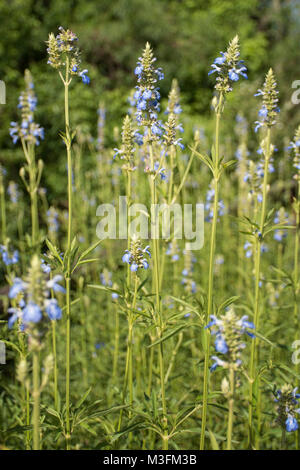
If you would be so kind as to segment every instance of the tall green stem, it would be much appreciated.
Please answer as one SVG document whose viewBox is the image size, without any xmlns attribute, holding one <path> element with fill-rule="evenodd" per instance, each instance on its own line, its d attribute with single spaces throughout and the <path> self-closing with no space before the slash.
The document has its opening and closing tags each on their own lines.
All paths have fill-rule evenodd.
<svg viewBox="0 0 300 470">
<path fill-rule="evenodd" d="M 158 322 L 158 332 L 160 338 L 163 332 L 163 319 L 160 302 L 160 287 L 159 264 L 159 257 L 158 240 L 155 236 L 152 240 L 152 249 L 154 272 L 154 283 L 156 303 L 156 313 L 155 317 Z M 162 444 L 163 450 L 168 450 L 168 428 L 167 413 L 165 391 L 165 381 L 163 351 L 163 345 L 161 341 L 159 344 L 158 356 L 159 360 L 161 394 L 163 417 L 162 416 L 163 431 L 163 440 Z M 157 202 L 156 181 L 152 175 L 150 176 L 151 198 L 151 203 L 153 208 L 156 207 Z M 154 169 L 154 157 L 152 143 L 150 143 L 149 147 L 151 166 Z M 155 224 L 159 224 L 159 220 L 155 220 Z"/>
<path fill-rule="evenodd" d="M 259 304 L 260 302 L 260 289 L 259 289 L 261 265 L 261 242 L 263 234 L 266 212 L 266 202 L 268 178 L 268 169 L 270 156 L 271 140 L 271 129 L 268 127 L 267 133 L 266 148 L 266 152 L 264 166 L 263 193 L 262 210 L 261 209 L 260 229 L 259 227 L 260 234 L 257 235 L 255 240 L 255 287 L 254 310 L 254 324 L 257 330 L 259 328 L 260 312 Z M 251 346 L 250 371 L 249 409 L 248 424 L 249 425 L 248 446 L 252 446 L 253 430 L 252 432 L 253 422 L 253 399 L 255 375 L 257 349 L 258 347 L 257 338 L 254 336 Z M 258 416 L 261 411 L 257 408 Z M 256 386 L 259 387 L 258 380 Z"/>
<path fill-rule="evenodd" d="M 26 426 L 30 426 L 30 394 L 29 387 L 27 387 L 26 390 Z M 27 432 L 26 430 L 26 450 L 29 450 L 30 448 L 30 435 L 31 433 L 29 429 Z"/>
<path fill-rule="evenodd" d="M 65 276 L 66 286 L 66 439 L 67 449 L 70 449 L 70 346 L 71 340 L 70 336 L 71 326 L 71 301 L 70 297 L 71 271 L 71 258 L 70 254 L 72 235 L 72 166 L 71 143 L 70 131 L 69 112 L 69 59 L 67 55 L 66 60 L 66 74 L 64 83 L 65 89 L 64 97 L 65 99 L 65 116 L 66 136 L 67 158 L 68 186 L 68 222 L 67 245 L 67 251 L 68 255 L 67 260 L 67 272 Z"/>
<path fill-rule="evenodd" d="M 207 313 L 205 320 L 207 325 L 213 310 L 213 294 L 214 274 L 213 276 L 216 242 L 216 229 L 218 217 L 219 178 L 218 171 L 217 171 L 219 163 L 219 142 L 220 124 L 223 102 L 223 96 L 221 93 L 219 100 L 219 102 L 216 114 L 215 135 L 215 148 L 213 160 L 215 170 L 214 179 L 214 199 L 213 216 L 211 233 L 210 244 L 209 270 L 208 289 Z M 200 450 L 204 450 L 207 413 L 207 407 L 209 384 L 209 370 L 210 348 L 210 335 L 208 331 L 204 329 L 205 341 L 204 375 L 203 386 L 203 394 L 202 417 L 200 443 Z"/>
<path fill-rule="evenodd" d="M 54 402 L 55 410 L 58 411 L 58 380 L 57 363 L 57 359 L 56 338 L 56 322 L 54 319 L 52 322 L 52 347 L 54 364 L 53 365 L 53 374 L 54 382 L 53 386 L 54 398 Z"/>
<path fill-rule="evenodd" d="M 122 397 L 122 401 L 124 405 L 126 397 L 128 387 L 129 389 L 129 402 L 131 407 L 133 400 L 133 379 L 132 356 L 132 343 L 133 335 L 134 315 L 134 311 L 136 307 L 136 303 L 138 286 L 138 278 L 135 274 L 135 281 L 134 294 L 132 304 L 130 309 L 128 309 L 128 334 L 127 345 L 126 360 L 124 380 L 123 386 Z M 123 409 L 121 409 L 119 417 L 118 430 L 120 431 L 122 423 Z"/>
<path fill-rule="evenodd" d="M 298 294 L 298 290 L 299 276 L 298 272 L 299 254 L 299 237 L 300 215 L 300 179 L 298 179 L 298 189 L 297 200 L 295 201 L 296 213 L 296 227 L 295 232 L 294 255 L 294 270 L 293 277 L 295 289 L 294 296 L 294 320 L 295 336 L 295 340 L 298 340 L 300 332 L 299 329 L 299 317 Z M 296 449 L 299 450 L 299 433 L 298 429 L 295 433 L 295 441 Z M 299 364 L 297 360 L 295 366 L 297 377 L 299 374 Z"/>
<path fill-rule="evenodd" d="M 33 450 L 40 450 L 40 394 L 39 363 L 39 353 L 36 351 L 34 351 L 33 356 L 33 401 L 34 399 L 33 407 Z"/>
<path fill-rule="evenodd" d="M 227 439 L 227 450 L 231 450 L 232 448 L 232 435 L 234 411 L 234 369 L 230 366 L 229 373 L 229 383 L 230 389 L 228 403 L 229 414 L 228 415 Z"/>
</svg>

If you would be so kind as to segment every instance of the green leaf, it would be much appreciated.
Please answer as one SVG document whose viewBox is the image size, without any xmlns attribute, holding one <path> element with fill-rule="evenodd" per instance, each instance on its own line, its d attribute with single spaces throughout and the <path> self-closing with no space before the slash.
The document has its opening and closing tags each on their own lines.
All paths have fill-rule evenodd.
<svg viewBox="0 0 300 470">
<path fill-rule="evenodd" d="M 237 301 L 239 298 L 239 296 L 232 296 L 221 303 L 218 307 L 218 312 L 220 312 L 230 305 Z"/>
<path fill-rule="evenodd" d="M 210 437 L 211 445 L 213 450 L 220 450 L 219 447 L 218 443 L 213 433 L 213 432 L 208 429 L 209 437 Z"/>
<path fill-rule="evenodd" d="M 59 414 L 55 409 L 51 408 L 46 408 L 46 412 L 51 415 L 55 417 L 60 421 L 61 421 L 61 418 Z"/>
<path fill-rule="evenodd" d="M 147 346 L 147 348 L 152 348 L 152 347 L 157 345 L 165 341 L 178 333 L 187 326 L 184 324 L 172 330 L 164 336 L 160 338 L 154 342 L 150 345 Z"/>
<path fill-rule="evenodd" d="M 81 408 L 80 407 L 84 402 L 90 393 L 92 389 L 92 387 L 89 387 L 89 388 L 79 400 L 77 401 L 75 405 L 75 409 Z"/>
<path fill-rule="evenodd" d="M 46 239 L 46 243 L 48 248 L 50 252 L 59 262 L 63 267 L 63 261 L 60 256 L 57 249 L 51 242 L 49 239 Z"/>
<path fill-rule="evenodd" d="M 80 256 L 78 261 L 80 261 L 82 260 L 98 246 L 102 243 L 103 239 L 102 239 L 100 240 L 99 240 L 90 247 L 83 252 Z"/>
</svg>

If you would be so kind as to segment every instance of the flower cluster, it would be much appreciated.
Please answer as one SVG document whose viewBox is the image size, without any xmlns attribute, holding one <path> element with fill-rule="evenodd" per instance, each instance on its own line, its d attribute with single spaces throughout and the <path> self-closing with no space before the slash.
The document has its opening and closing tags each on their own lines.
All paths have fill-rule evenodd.
<svg viewBox="0 0 300 470">
<path fill-rule="evenodd" d="M 289 149 L 293 149 L 294 153 L 293 163 L 293 167 L 297 170 L 296 174 L 294 175 L 294 179 L 299 180 L 300 180 L 300 125 L 296 130 L 294 138 L 290 143 Z"/>
<path fill-rule="evenodd" d="M 9 265 L 17 264 L 19 260 L 19 254 L 18 250 L 14 250 L 12 254 L 10 254 L 8 247 L 4 245 L 0 245 L 0 253 L 2 257 L 2 260 L 6 266 L 11 266 Z"/>
<path fill-rule="evenodd" d="M 205 216 L 205 221 L 210 222 L 211 222 L 213 218 L 214 206 L 214 202 L 215 190 L 213 187 L 213 183 L 211 183 L 207 192 L 206 197 L 205 209 L 208 213 L 206 217 Z M 223 200 L 219 200 L 218 203 L 218 216 L 223 216 L 225 213 L 225 206 Z"/>
<path fill-rule="evenodd" d="M 126 250 L 122 258 L 122 261 L 130 265 L 130 270 L 133 272 L 137 272 L 139 268 L 149 269 L 149 265 L 147 257 L 152 257 L 149 250 L 149 246 L 147 246 L 143 249 L 141 246 L 140 240 L 134 237 L 131 242 L 130 250 Z"/>
<path fill-rule="evenodd" d="M 56 209 L 55 208 L 51 206 L 48 210 L 47 213 L 47 222 L 48 228 L 50 233 L 57 233 L 59 228 L 58 213 Z"/>
<path fill-rule="evenodd" d="M 152 169 L 149 165 L 145 165 L 144 172 L 151 175 L 159 175 L 162 181 L 163 180 L 167 180 L 166 168 L 161 166 L 161 162 L 159 162 L 158 160 L 154 162 L 154 165 Z"/>
<path fill-rule="evenodd" d="M 12 203 L 13 204 L 17 204 L 19 196 L 18 186 L 14 181 L 10 181 L 8 185 L 7 192 L 10 198 L 10 200 Z"/>
<path fill-rule="evenodd" d="M 104 105 L 100 101 L 99 106 L 97 111 L 98 117 L 97 126 L 98 130 L 97 145 L 97 150 L 99 151 L 103 150 L 104 144 L 104 131 L 106 115 L 106 111 Z"/>
<path fill-rule="evenodd" d="M 51 292 L 65 292 L 65 289 L 58 283 L 63 279 L 61 275 L 56 275 L 49 279 L 43 268 L 44 263 L 34 254 L 27 275 L 24 279 L 19 278 L 15 278 L 9 292 L 9 298 L 14 299 L 17 303 L 18 307 L 11 307 L 8 311 L 11 315 L 7 324 L 11 328 L 16 321 L 20 318 L 22 329 L 29 329 L 32 334 L 36 324 L 40 324 L 41 329 L 43 325 L 42 321 L 46 319 L 57 320 L 61 318 L 62 312 L 56 299 L 50 296 Z M 40 331 L 37 334 L 39 337 Z"/>
<path fill-rule="evenodd" d="M 44 129 L 38 124 L 34 122 L 34 112 L 36 108 L 37 103 L 37 99 L 34 90 L 34 86 L 30 72 L 27 69 L 25 72 L 25 79 L 26 89 L 21 94 L 19 98 L 19 102 L 18 107 L 21 111 L 21 123 L 13 121 L 10 124 L 10 135 L 12 138 L 14 144 L 16 144 L 19 138 L 27 142 L 35 145 L 39 145 L 40 141 L 44 139 Z"/>
<path fill-rule="evenodd" d="M 255 122 L 255 132 L 257 132 L 259 128 L 264 127 L 270 127 L 276 124 L 276 117 L 280 110 L 278 106 L 278 96 L 277 85 L 274 74 L 272 69 L 270 69 L 267 74 L 264 82 L 263 89 L 259 89 L 255 95 L 256 96 L 262 96 L 262 106 L 258 112 L 259 120 Z"/>
<path fill-rule="evenodd" d="M 102 285 L 106 287 L 110 287 L 114 288 L 117 287 L 112 281 L 112 273 L 105 268 L 101 274 L 100 272 L 100 280 Z M 119 299 L 117 298 L 119 297 L 118 293 L 114 292 L 112 292 L 111 296 L 113 300 Z"/>
<path fill-rule="evenodd" d="M 179 89 L 178 84 L 176 79 L 173 79 L 171 89 L 169 94 L 168 105 L 166 112 L 168 115 L 168 119 L 164 126 L 164 133 L 163 138 L 164 142 L 167 147 L 174 145 L 175 146 L 179 146 L 183 151 L 184 147 L 182 143 L 182 138 L 177 138 L 177 131 L 183 132 L 183 127 L 178 121 L 178 115 L 183 111 L 179 103 Z"/>
<path fill-rule="evenodd" d="M 139 125 L 143 125 L 151 129 L 151 138 L 154 139 L 162 135 L 161 123 L 158 119 L 158 113 L 160 110 L 160 103 L 159 105 L 160 96 L 159 89 L 156 84 L 164 78 L 161 68 L 155 68 L 154 64 L 157 59 L 153 56 L 153 52 L 148 41 L 141 57 L 139 59 L 135 71 L 137 78 L 138 85 L 134 94 L 133 98 L 135 102 L 136 110 L 136 118 Z"/>
<path fill-rule="evenodd" d="M 90 80 L 87 69 L 80 70 L 80 63 L 81 63 L 79 50 L 76 44 L 78 40 L 77 36 L 69 29 L 65 30 L 61 25 L 59 28 L 59 32 L 56 36 L 52 33 L 50 33 L 47 43 L 48 47 L 47 50 L 49 57 L 47 63 L 54 68 L 60 70 L 68 64 L 69 69 L 67 71 L 71 76 L 76 75 L 80 77 L 85 84 L 89 84 Z"/>
<path fill-rule="evenodd" d="M 196 261 L 196 259 L 193 255 L 193 254 L 192 250 L 186 249 L 183 251 L 184 255 L 184 268 L 182 272 L 182 279 L 181 283 L 183 284 L 186 291 L 193 294 L 196 293 L 197 288 L 196 287 L 196 283 L 193 279 L 193 265 Z"/>
<path fill-rule="evenodd" d="M 276 213 L 274 219 L 274 224 L 279 224 L 283 225 L 288 223 L 288 213 L 286 212 L 284 207 L 281 207 Z M 284 241 L 282 240 L 287 237 L 287 231 L 283 229 L 276 229 L 274 232 L 274 239 L 279 242 L 280 242 Z"/>
<path fill-rule="evenodd" d="M 105 268 L 101 274 L 100 272 L 100 280 L 102 285 L 106 287 L 112 287 L 112 273 Z"/>
<path fill-rule="evenodd" d="M 286 383 L 283 387 L 275 392 L 275 401 L 277 404 L 276 410 L 277 412 L 277 421 L 286 431 L 291 432 L 298 430 L 298 422 L 295 415 L 300 413 L 300 408 L 296 408 L 299 406 L 298 399 L 300 398 L 300 394 L 297 394 L 297 388 L 292 389 L 294 388 L 290 385 Z"/>
<path fill-rule="evenodd" d="M 168 247 L 166 251 L 166 255 L 171 256 L 172 263 L 173 262 L 175 262 L 179 260 L 179 248 L 176 239 L 173 239 L 168 245 Z"/>
<path fill-rule="evenodd" d="M 238 81 L 240 77 L 248 78 L 246 73 L 247 69 L 244 64 L 244 61 L 239 59 L 240 54 L 239 47 L 239 39 L 236 35 L 233 40 L 230 42 L 226 52 L 220 52 L 221 55 L 215 59 L 211 67 L 209 74 L 217 73 L 215 89 L 222 93 L 227 93 L 232 91 L 232 83 Z"/>
<path fill-rule="evenodd" d="M 265 161 L 261 160 L 256 163 L 251 160 L 247 160 L 247 169 L 244 175 L 243 179 L 246 184 L 247 182 L 249 186 L 249 190 L 248 194 L 250 200 L 254 198 L 261 204 L 263 200 L 262 189 L 264 174 L 264 162 Z M 275 171 L 272 158 L 270 157 L 268 164 L 268 172 L 272 173 Z"/>
<path fill-rule="evenodd" d="M 253 254 L 253 245 L 250 241 L 246 241 L 244 244 L 243 248 L 244 248 L 246 258 L 251 258 Z M 261 253 L 269 252 L 268 251 L 268 247 L 265 243 L 261 243 L 260 246 Z"/>
<path fill-rule="evenodd" d="M 211 316 L 211 321 L 205 328 L 211 328 L 211 334 L 215 335 L 215 347 L 216 351 L 224 356 L 224 359 L 221 359 L 217 356 L 212 356 L 212 358 L 215 362 L 211 367 L 211 371 L 215 370 L 218 365 L 224 368 L 231 368 L 238 369 L 241 365 L 241 351 L 245 348 L 245 344 L 242 339 L 243 334 L 248 334 L 251 338 L 255 335 L 249 330 L 253 330 L 255 327 L 253 323 L 248 321 L 248 316 L 244 316 L 240 318 L 234 312 L 233 308 L 229 308 L 226 313 L 218 318 L 214 315 Z"/>
</svg>

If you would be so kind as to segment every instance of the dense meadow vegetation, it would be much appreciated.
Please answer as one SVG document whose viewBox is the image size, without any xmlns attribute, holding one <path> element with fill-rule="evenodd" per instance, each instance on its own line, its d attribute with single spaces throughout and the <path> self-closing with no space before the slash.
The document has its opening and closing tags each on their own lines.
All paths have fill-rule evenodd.
<svg viewBox="0 0 300 470">
<path fill-rule="evenodd" d="M 6 86 L 6 103 L 0 109 L 0 450 L 79 449 L 270 450 L 299 448 L 300 392 L 299 242 L 300 204 L 300 115 L 298 108 L 299 35 L 298 1 L 161 1 L 71 2 L 14 0 L 0 3 L 0 16 L 5 19 L 0 48 L 0 78 Z M 204 237 L 203 246 L 192 247 L 193 240 L 180 236 L 182 224 L 171 210 L 170 233 L 156 237 L 151 208 L 162 205 L 156 221 L 163 226 L 166 207 L 193 207 L 194 224 Z M 116 226 L 107 216 L 116 213 Z M 132 204 L 139 204 L 139 212 L 133 213 Z"/>
</svg>

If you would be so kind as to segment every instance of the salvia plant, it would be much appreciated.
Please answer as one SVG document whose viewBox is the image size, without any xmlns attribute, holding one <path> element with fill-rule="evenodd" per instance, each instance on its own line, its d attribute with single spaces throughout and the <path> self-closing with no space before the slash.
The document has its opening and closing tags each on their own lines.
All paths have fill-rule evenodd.
<svg viewBox="0 0 300 470">
<path fill-rule="evenodd" d="M 36 119 L 38 89 L 29 70 L 25 71 L 25 80 L 8 133 L 21 162 L 18 182 L 10 173 L 11 164 L 0 163 L 0 267 L 3 284 L 1 291 L 1 340 L 6 347 L 7 363 L 1 371 L 0 408 L 0 449 L 41 449 L 176 449 L 299 449 L 299 439 L 299 266 L 300 180 L 300 126 L 282 139 L 284 125 L 280 122 L 279 85 L 271 68 L 254 97 L 254 83 L 246 82 L 251 65 L 244 62 L 237 35 L 213 61 L 207 71 L 213 90 L 211 104 L 213 128 L 198 116 L 188 117 L 176 78 L 166 77 L 148 41 L 131 73 L 132 89 L 127 112 L 113 129 L 110 102 L 93 88 L 75 32 L 61 27 L 46 40 L 48 70 L 56 73 L 65 98 L 55 105 L 62 111 L 64 129 L 57 134 L 65 149 L 65 198 L 47 188 L 46 165 L 41 159 L 44 142 L 51 138 Z M 181 238 L 175 211 L 170 213 L 169 222 L 174 228 L 162 238 L 165 207 L 203 202 L 204 247 L 193 251 L 191 239 Z M 92 86 L 86 96 L 95 95 L 94 127 L 81 122 L 74 126 L 71 88 L 77 80 L 77 87 Z M 116 215 L 115 230 L 123 231 L 118 240 L 110 238 L 111 230 L 99 237 L 99 216 L 104 216 L 102 203 Z M 148 231 L 141 228 L 143 219 L 148 221 Z M 171 83 L 167 94 L 162 83 Z M 126 218 L 126 229 L 120 225 Z"/>
</svg>

